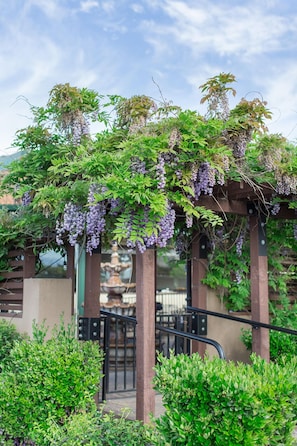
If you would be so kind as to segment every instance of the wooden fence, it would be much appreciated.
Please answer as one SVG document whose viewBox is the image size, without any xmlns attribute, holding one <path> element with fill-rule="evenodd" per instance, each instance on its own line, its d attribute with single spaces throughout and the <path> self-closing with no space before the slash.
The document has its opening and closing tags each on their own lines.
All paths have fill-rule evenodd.
<svg viewBox="0 0 297 446">
<path fill-rule="evenodd" d="M 0 272 L 0 312 L 1 316 L 10 316 L 21 317 L 23 306 L 23 282 L 24 276 L 25 254 L 24 250 L 15 250 L 9 252 L 9 266 L 8 271 Z"/>
</svg>

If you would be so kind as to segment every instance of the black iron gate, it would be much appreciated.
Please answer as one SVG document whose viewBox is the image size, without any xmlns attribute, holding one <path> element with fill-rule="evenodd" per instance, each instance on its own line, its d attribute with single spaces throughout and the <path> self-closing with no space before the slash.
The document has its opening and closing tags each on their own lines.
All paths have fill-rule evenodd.
<svg viewBox="0 0 297 446">
<path fill-rule="evenodd" d="M 103 377 L 101 385 L 102 394 L 100 399 L 105 402 L 107 393 L 117 393 L 131 391 L 136 389 L 136 318 L 110 312 L 105 310 L 101 310 L 100 318 L 93 318 L 79 317 L 78 322 L 78 335 L 79 339 L 84 340 L 88 339 L 100 341 L 100 345 L 104 352 L 103 373 Z M 165 315 L 164 314 L 156 316 L 156 355 L 160 352 L 167 356 L 172 352 L 175 354 L 183 353 L 190 354 L 192 341 L 198 341 L 210 344 L 215 347 L 220 357 L 224 359 L 224 353 L 222 348 L 218 343 L 199 334 L 206 332 L 207 328 L 205 315 L 201 320 L 195 317 L 191 314 L 185 314 Z"/>
</svg>

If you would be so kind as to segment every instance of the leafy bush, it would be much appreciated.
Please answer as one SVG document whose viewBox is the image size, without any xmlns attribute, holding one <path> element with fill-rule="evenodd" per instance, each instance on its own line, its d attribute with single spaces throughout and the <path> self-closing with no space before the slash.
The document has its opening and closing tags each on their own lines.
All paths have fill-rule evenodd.
<svg viewBox="0 0 297 446">
<path fill-rule="evenodd" d="M 148 445 L 148 436 L 149 428 L 139 421 L 132 421 L 127 419 L 128 412 L 124 412 L 118 419 L 113 412 L 103 413 L 103 407 L 100 411 L 84 412 L 74 414 L 68 419 L 67 423 L 62 426 L 56 423 L 52 423 L 51 428 L 47 434 L 48 446 L 79 446 L 83 444 L 89 446 L 106 446 L 110 445 L 114 446 L 118 445 L 125 446 L 143 446 Z"/>
<path fill-rule="evenodd" d="M 273 445 L 292 445 L 292 433 L 297 420 L 296 406 L 297 388 L 296 378 L 297 362 L 296 358 L 286 365 L 268 363 L 252 354 L 252 365 L 224 361 L 217 358 L 210 360 L 209 358 L 203 359 L 196 353 L 190 357 L 184 355 L 168 358 L 159 356 L 159 363 L 156 368 L 155 387 L 162 394 L 165 412 L 155 423 L 160 435 L 157 445 L 193 445 L 197 446 L 236 445 L 256 446 Z"/>
<path fill-rule="evenodd" d="M 25 340 L 16 344 L 11 352 L 9 361 L 4 364 L 0 379 L 0 426 L 6 439 L 13 439 L 17 441 L 35 442 L 40 446 L 44 445 L 45 433 L 53 421 L 63 425 L 70 415 L 80 410 L 87 410 L 95 405 L 94 396 L 99 388 L 102 357 L 98 344 L 89 342 L 81 342 L 76 339 L 74 327 L 69 325 L 66 329 L 63 324 L 56 330 L 50 340 L 45 341 L 46 330 L 42 327 L 35 326 L 33 340 Z"/>
<path fill-rule="evenodd" d="M 277 363 L 284 355 L 288 361 L 289 360 L 297 356 L 297 336 L 286 333 L 273 330 L 270 330 L 270 360 Z M 297 331 L 297 317 L 296 319 L 297 304 L 295 304 L 289 308 L 283 308 L 279 309 L 277 308 L 272 309 L 274 313 L 271 319 L 271 324 L 281 327 L 286 327 Z M 250 329 L 242 331 L 241 339 L 248 350 L 252 350 L 252 333 Z"/>
<path fill-rule="evenodd" d="M 286 357 L 288 360 L 297 356 L 297 336 L 292 335 L 282 332 L 278 332 L 270 329 L 270 360 L 273 362 L 278 362 L 282 357 Z M 251 330 L 242 330 L 241 338 L 244 344 L 248 350 L 252 351 L 252 334 Z"/>
<path fill-rule="evenodd" d="M 16 341 L 19 341 L 23 339 L 23 335 L 20 334 L 12 323 L 7 321 L 3 319 L 0 319 L 0 364 L 4 363 L 7 359 Z M 3 367 L 1 366 L 0 366 L 1 369 Z"/>
</svg>

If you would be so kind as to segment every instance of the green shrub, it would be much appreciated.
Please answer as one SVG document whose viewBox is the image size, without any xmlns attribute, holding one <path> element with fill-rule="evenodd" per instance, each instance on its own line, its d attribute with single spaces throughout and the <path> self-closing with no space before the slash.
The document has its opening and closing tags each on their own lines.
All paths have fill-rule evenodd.
<svg viewBox="0 0 297 446">
<path fill-rule="evenodd" d="M 128 412 L 123 412 L 121 416 L 117 418 L 113 412 L 104 413 L 102 407 L 100 411 L 84 412 L 73 414 L 62 427 L 56 423 L 52 423 L 51 428 L 47 434 L 48 446 L 81 446 L 82 444 L 88 446 L 106 446 L 110 445 L 114 446 L 118 445 L 125 446 L 143 446 L 148 445 L 148 436 L 149 428 L 139 421 L 132 421 L 127 419 Z"/>
<path fill-rule="evenodd" d="M 17 439 L 28 442 L 33 441 L 39 446 L 43 446 L 46 432 L 53 420 L 62 426 L 71 414 L 81 410 L 87 410 L 95 405 L 94 396 L 99 388 L 102 357 L 98 344 L 89 342 L 80 342 L 75 337 L 74 326 L 65 327 L 61 324 L 60 328 L 56 330 L 51 339 L 46 341 L 44 340 L 46 332 L 44 327 L 35 327 L 33 340 L 25 340 L 16 344 L 11 352 L 9 361 L 4 364 L 0 379 L 0 427 L 7 439 Z"/>
<path fill-rule="evenodd" d="M 14 325 L 9 321 L 3 320 L 5 319 L 0 319 L 0 369 L 2 368 L 2 364 L 6 361 L 9 356 L 10 352 L 14 345 L 16 341 L 22 340 L 24 336 L 19 333 Z"/>
<path fill-rule="evenodd" d="M 288 360 L 297 356 L 297 336 L 282 332 L 278 332 L 270 329 L 270 360 L 273 362 L 278 362 L 283 356 Z M 248 329 L 242 330 L 241 339 L 248 351 L 252 351 L 252 332 Z"/>
<path fill-rule="evenodd" d="M 273 330 L 270 330 L 270 360 L 274 362 L 278 362 L 282 356 L 286 356 L 287 361 L 297 356 L 297 336 L 286 333 Z M 287 308 L 273 308 L 273 315 L 271 319 L 271 324 L 281 327 L 288 327 L 294 330 L 297 330 L 297 320 L 296 316 L 297 308 L 297 303 L 293 307 Z M 242 330 L 241 339 L 248 350 L 252 351 L 252 333 L 250 329 Z"/>
<path fill-rule="evenodd" d="M 159 356 L 159 363 L 156 368 L 155 387 L 162 394 L 165 412 L 156 422 L 156 427 L 160 435 L 157 445 L 217 446 L 228 445 L 262 446 L 267 445 L 292 445 L 292 433 L 297 421 L 296 407 L 297 373 L 296 359 L 286 365 L 268 363 L 252 354 L 252 365 L 240 363 L 229 362 L 216 358 L 212 360 L 208 358 L 202 359 L 198 354 L 194 354 L 190 357 L 185 355 L 168 358 Z"/>
</svg>

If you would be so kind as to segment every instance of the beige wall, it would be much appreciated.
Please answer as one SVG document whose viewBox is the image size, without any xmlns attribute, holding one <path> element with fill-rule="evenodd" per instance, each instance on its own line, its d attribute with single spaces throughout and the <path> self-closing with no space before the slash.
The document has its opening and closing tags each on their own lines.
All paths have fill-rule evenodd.
<svg viewBox="0 0 297 446">
<path fill-rule="evenodd" d="M 48 337 L 50 336 L 51 332 L 55 325 L 59 325 L 60 319 L 62 315 L 66 324 L 71 322 L 72 279 L 44 279 L 31 278 L 29 279 L 24 279 L 23 308 L 23 314 L 22 318 L 15 318 L 11 320 L 16 326 L 19 331 L 27 333 L 31 336 L 32 334 L 32 324 L 34 319 L 40 325 L 44 320 L 46 326 L 49 327 L 48 333 Z M 5 320 L 9 320 L 6 316 Z"/>
<path fill-rule="evenodd" d="M 228 360 L 240 361 L 245 362 L 249 362 L 250 352 L 246 350 L 246 348 L 240 339 L 242 328 L 246 329 L 250 327 L 248 324 L 237 322 L 208 315 L 208 332 L 207 337 L 217 341 L 222 347 Z M 225 314 L 231 314 L 225 309 L 224 305 L 217 296 L 214 291 L 208 289 L 207 304 L 207 310 Z M 207 351 L 210 356 L 217 355 L 216 349 L 211 346 L 207 346 Z M 242 318 L 250 319 L 252 317 L 245 313 L 237 313 L 233 315 Z"/>
</svg>

